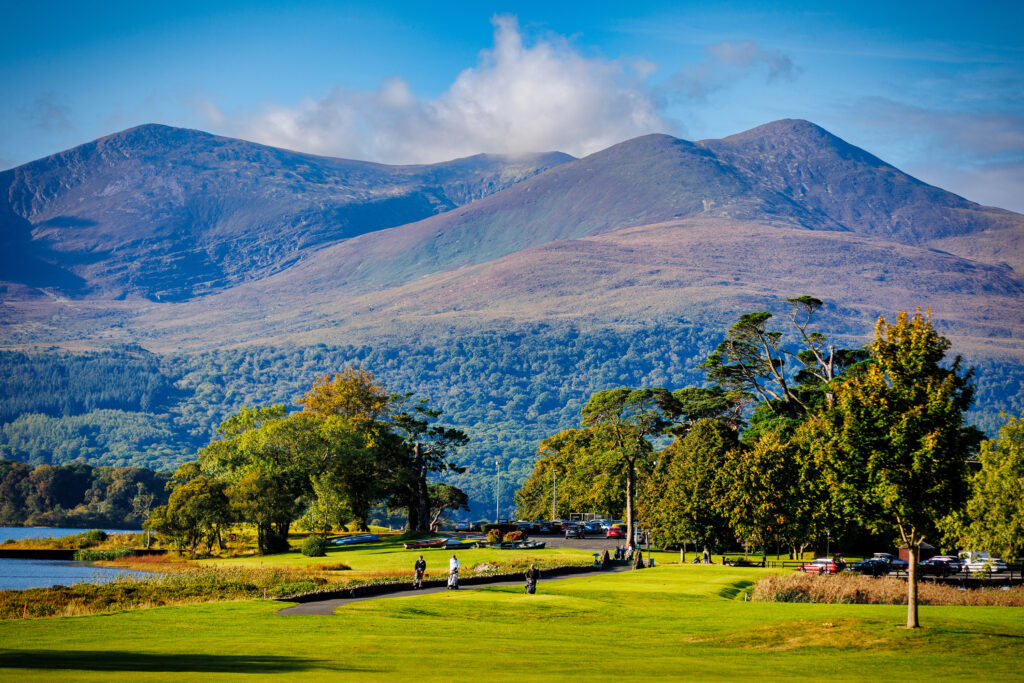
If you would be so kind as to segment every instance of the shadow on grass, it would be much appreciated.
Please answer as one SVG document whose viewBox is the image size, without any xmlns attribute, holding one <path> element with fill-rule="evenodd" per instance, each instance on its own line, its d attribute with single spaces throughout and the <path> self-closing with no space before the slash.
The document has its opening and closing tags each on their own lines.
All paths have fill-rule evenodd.
<svg viewBox="0 0 1024 683">
<path fill-rule="evenodd" d="M 741 580 L 739 581 L 735 581 L 720 589 L 717 593 L 720 597 L 731 599 L 736 599 L 737 596 L 754 586 L 756 582 L 751 580 Z"/>
<path fill-rule="evenodd" d="M 334 663 L 300 657 L 236 654 L 147 654 L 134 652 L 90 650 L 0 650 L 0 668 L 48 670 L 122 671 L 129 672 L 205 672 L 287 674 L 323 667 L 335 670 L 370 671 L 359 668 L 338 668 Z"/>
</svg>

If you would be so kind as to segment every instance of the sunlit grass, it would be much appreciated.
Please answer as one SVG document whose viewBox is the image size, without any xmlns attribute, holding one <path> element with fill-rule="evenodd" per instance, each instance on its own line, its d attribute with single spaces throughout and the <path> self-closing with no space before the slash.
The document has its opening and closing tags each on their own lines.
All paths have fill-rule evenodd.
<svg viewBox="0 0 1024 683">
<path fill-rule="evenodd" d="M 667 565 L 648 570 L 541 582 L 538 595 L 528 596 L 518 587 L 492 587 L 454 593 L 422 594 L 353 603 L 326 617 L 287 617 L 275 614 L 281 603 L 254 601 L 152 609 L 103 616 L 0 622 L 0 676 L 19 679 L 109 679 L 114 671 L 134 680 L 212 679 L 252 674 L 283 674 L 291 678 L 376 678 L 430 680 L 609 680 L 635 676 L 654 680 L 743 677 L 790 680 L 826 677 L 832 680 L 858 680 L 883 670 L 886 678 L 919 679 L 924 671 L 940 671 L 946 676 L 1019 680 L 1024 632 L 1024 614 L 1018 608 L 922 607 L 922 631 L 902 629 L 906 609 L 900 606 L 749 603 L 740 599 L 745 587 L 770 570 Z"/>
</svg>

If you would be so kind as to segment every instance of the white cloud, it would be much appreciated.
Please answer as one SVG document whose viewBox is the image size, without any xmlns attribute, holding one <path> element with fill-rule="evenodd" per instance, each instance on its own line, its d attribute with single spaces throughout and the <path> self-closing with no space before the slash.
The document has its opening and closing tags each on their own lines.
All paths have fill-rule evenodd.
<svg viewBox="0 0 1024 683">
<path fill-rule="evenodd" d="M 563 40 L 554 36 L 525 45 L 516 20 L 508 16 L 495 17 L 494 49 L 483 51 L 476 65 L 461 72 L 446 91 L 435 99 L 417 98 L 403 79 L 392 78 L 373 91 L 360 91 L 338 86 L 321 99 L 306 99 L 294 106 L 268 105 L 257 114 L 229 117 L 209 102 L 196 103 L 196 109 L 211 125 L 222 132 L 271 145 L 315 153 L 394 163 L 434 162 L 482 152 L 515 153 L 558 150 L 581 156 L 641 134 L 671 131 L 671 125 L 660 113 L 647 81 L 657 67 L 649 62 L 626 63 L 582 56 Z"/>
</svg>

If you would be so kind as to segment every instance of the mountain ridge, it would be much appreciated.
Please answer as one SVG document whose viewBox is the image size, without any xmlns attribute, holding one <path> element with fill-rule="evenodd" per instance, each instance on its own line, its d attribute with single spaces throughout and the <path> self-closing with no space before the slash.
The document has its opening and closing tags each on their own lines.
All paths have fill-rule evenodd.
<svg viewBox="0 0 1024 683">
<path fill-rule="evenodd" d="M 123 131 L 37 161 L 0 173 L 0 237 L 17 259 L 45 262 L 81 278 L 81 283 L 65 292 L 79 296 L 91 293 L 114 297 L 136 294 L 155 300 L 180 300 L 283 270 L 311 249 L 372 230 L 398 225 L 467 203 L 572 157 L 557 152 L 518 156 L 479 155 L 431 165 L 395 166 L 304 154 L 191 130 L 151 124 Z"/>
</svg>

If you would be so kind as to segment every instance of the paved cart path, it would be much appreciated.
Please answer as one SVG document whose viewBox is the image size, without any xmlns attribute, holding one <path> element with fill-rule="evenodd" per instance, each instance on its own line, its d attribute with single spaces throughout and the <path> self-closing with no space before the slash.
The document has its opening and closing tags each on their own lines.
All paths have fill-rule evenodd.
<svg viewBox="0 0 1024 683">
<path fill-rule="evenodd" d="M 279 610 L 278 614 L 290 616 L 297 615 L 320 615 L 332 616 L 336 608 L 355 602 L 395 597 L 405 597 L 444 592 L 448 590 L 445 586 L 434 587 L 415 590 L 404 587 L 397 587 L 394 592 L 350 598 L 337 598 L 306 602 Z M 609 569 L 589 572 L 560 575 L 545 578 L 542 573 L 541 580 L 537 585 L 540 591 L 544 583 L 564 579 L 590 577 L 630 570 L 630 566 L 617 566 Z M 477 588 L 493 586 L 524 586 L 525 579 L 502 580 L 489 583 L 485 583 L 461 586 L 459 590 L 472 590 Z"/>
</svg>

